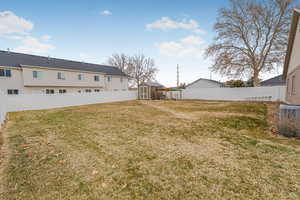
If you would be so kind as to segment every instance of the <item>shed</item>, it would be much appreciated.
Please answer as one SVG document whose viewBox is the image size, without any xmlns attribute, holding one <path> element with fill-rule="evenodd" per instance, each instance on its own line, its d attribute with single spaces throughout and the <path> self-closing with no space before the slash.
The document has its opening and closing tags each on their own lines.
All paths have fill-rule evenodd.
<svg viewBox="0 0 300 200">
<path fill-rule="evenodd" d="M 157 82 L 153 82 L 149 81 L 148 82 L 142 83 L 139 87 L 139 99 L 144 100 L 153 100 L 160 99 L 164 98 L 164 94 L 163 93 L 160 89 L 164 88 L 166 87 Z"/>
</svg>

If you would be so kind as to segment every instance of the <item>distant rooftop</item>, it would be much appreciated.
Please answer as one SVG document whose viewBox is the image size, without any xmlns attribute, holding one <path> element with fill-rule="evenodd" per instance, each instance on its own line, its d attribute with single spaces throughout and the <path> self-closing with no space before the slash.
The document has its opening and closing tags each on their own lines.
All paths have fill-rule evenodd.
<svg viewBox="0 0 300 200">
<path fill-rule="evenodd" d="M 202 78 L 200 78 L 196 80 L 186 86 L 187 87 L 192 85 L 201 80 L 204 80 L 212 82 L 218 84 L 222 85 L 224 84 L 220 82 L 215 80 Z"/>
<path fill-rule="evenodd" d="M 285 85 L 286 83 L 287 82 L 283 79 L 283 75 L 279 75 L 279 76 L 274 77 L 261 82 L 260 85 L 263 86 L 272 86 Z"/>
<path fill-rule="evenodd" d="M 6 51 L 1 51 L 0 49 L 0 66 L 24 67 L 31 66 L 33 66 L 60 69 L 74 70 L 83 71 L 103 73 L 109 75 L 127 76 L 126 74 L 122 72 L 119 68 L 111 66 L 101 65 L 82 62 L 67 60 L 55 58 L 39 56 L 19 53 L 12 52 Z"/>
</svg>

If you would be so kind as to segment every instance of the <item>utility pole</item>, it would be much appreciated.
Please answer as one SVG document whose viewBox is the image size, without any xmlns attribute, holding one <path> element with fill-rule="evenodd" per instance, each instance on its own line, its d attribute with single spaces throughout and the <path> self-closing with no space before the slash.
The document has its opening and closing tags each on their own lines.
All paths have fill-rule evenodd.
<svg viewBox="0 0 300 200">
<path fill-rule="evenodd" d="M 179 65 L 177 63 L 177 87 L 179 87 Z"/>
</svg>

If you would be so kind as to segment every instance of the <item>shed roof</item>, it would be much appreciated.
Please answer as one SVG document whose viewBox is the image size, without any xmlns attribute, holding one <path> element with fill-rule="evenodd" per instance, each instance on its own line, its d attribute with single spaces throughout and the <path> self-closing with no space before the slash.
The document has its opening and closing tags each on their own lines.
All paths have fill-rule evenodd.
<svg viewBox="0 0 300 200">
<path fill-rule="evenodd" d="M 166 87 L 161 84 L 157 82 L 148 81 L 148 82 L 141 84 L 144 85 L 145 85 L 153 87 L 159 87 L 161 88 Z"/>
<path fill-rule="evenodd" d="M 39 56 L 13 52 L 3 51 L 0 50 L 0 66 L 24 67 L 34 66 L 39 67 L 44 67 L 56 69 L 62 69 L 73 70 L 93 72 L 103 73 L 109 75 L 127 76 L 126 74 L 116 67 L 103 65 L 94 64 L 69 60 L 54 58 Z"/>
</svg>

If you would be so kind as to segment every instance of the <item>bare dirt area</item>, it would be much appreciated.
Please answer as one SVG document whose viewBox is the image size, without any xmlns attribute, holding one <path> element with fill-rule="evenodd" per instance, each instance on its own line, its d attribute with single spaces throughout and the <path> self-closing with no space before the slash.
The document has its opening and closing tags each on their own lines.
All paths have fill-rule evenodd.
<svg viewBox="0 0 300 200">
<path fill-rule="evenodd" d="M 1 167 L 4 173 L 1 173 L 2 199 L 273 199 L 300 199 L 300 141 L 283 138 L 272 134 L 276 123 L 276 104 L 240 102 L 181 101 L 129 101 L 131 102 L 112 103 L 48 110 L 11 113 L 9 122 L 3 133 L 5 137 L 4 144 L 8 149 L 2 158 Z"/>
</svg>

